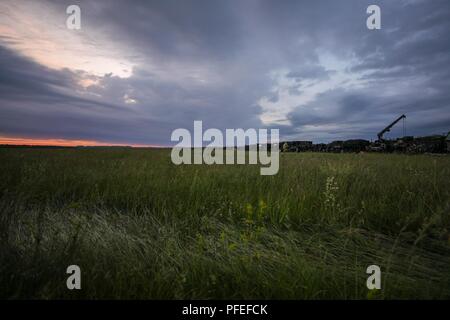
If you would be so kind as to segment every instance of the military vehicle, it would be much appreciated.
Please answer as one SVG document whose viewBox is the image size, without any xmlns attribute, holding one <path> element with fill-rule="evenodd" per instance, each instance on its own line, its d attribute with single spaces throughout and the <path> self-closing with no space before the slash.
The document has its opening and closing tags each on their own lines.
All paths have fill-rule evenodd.
<svg viewBox="0 0 450 320">
<path fill-rule="evenodd" d="M 409 136 L 405 136 L 403 131 L 403 137 L 392 139 L 385 139 L 384 135 L 388 132 L 401 120 L 405 121 L 406 115 L 402 114 L 377 134 L 377 140 L 373 142 L 363 139 L 337 140 L 327 144 L 322 143 L 318 144 L 314 144 L 310 141 L 287 141 L 280 144 L 282 152 L 303 152 L 307 151 L 322 152 L 362 152 L 366 151 L 373 152 L 385 152 L 408 153 L 412 154 L 421 153 L 450 153 L 450 130 L 447 134 L 441 135 L 434 135 L 419 137 Z"/>
</svg>

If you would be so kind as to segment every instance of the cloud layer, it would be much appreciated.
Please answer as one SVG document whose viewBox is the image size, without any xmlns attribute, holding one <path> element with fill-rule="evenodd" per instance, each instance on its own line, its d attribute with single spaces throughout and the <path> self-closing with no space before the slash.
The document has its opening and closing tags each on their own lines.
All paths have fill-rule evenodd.
<svg viewBox="0 0 450 320">
<path fill-rule="evenodd" d="M 0 5 L 0 136 L 45 139 L 89 140 L 109 143 L 170 145 L 170 133 L 177 128 L 192 128 L 193 120 L 203 120 L 204 127 L 227 128 L 280 128 L 282 139 L 307 139 L 319 142 L 358 137 L 374 139 L 378 131 L 403 112 L 407 115 L 406 133 L 412 135 L 443 133 L 450 129 L 450 43 L 447 39 L 450 29 L 450 3 L 446 1 L 375 1 L 382 9 L 382 30 L 366 29 L 366 7 L 374 1 L 347 0 L 343 1 L 117 1 L 80 1 L 82 24 L 81 30 L 70 30 L 65 27 L 66 7 L 72 3 L 61 1 L 19 1 L 5 0 Z M 391 134 L 400 136 L 402 128 L 396 128 Z"/>
</svg>

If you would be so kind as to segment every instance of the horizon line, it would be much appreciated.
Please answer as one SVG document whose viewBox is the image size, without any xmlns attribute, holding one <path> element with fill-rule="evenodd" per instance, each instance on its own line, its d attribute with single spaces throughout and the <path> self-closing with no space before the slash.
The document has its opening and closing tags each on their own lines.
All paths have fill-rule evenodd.
<svg viewBox="0 0 450 320">
<path fill-rule="evenodd" d="M 159 145 L 153 144 L 118 143 L 112 142 L 105 142 L 94 140 L 72 139 L 33 138 L 15 137 L 10 137 L 0 136 L 0 145 L 5 146 L 13 146 L 54 147 L 120 147 L 143 148 L 167 148 L 168 146 Z"/>
</svg>

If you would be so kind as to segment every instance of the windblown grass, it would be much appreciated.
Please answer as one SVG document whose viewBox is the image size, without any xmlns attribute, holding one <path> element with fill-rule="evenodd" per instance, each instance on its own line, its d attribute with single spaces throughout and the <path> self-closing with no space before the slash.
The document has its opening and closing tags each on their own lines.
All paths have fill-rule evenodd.
<svg viewBox="0 0 450 320">
<path fill-rule="evenodd" d="M 363 154 L 281 154 L 280 172 L 275 176 L 261 176 L 256 165 L 215 166 L 199 165 L 172 165 L 168 150 L 122 149 L 88 150 L 0 149 L 0 298 L 122 298 L 126 299 L 183 298 L 363 299 L 382 298 L 450 298 L 450 157 Z M 382 290 L 370 293 L 366 287 L 366 267 L 372 264 L 380 265 L 382 272 Z M 82 272 L 82 291 L 66 289 L 66 267 L 72 264 L 80 265 Z"/>
</svg>

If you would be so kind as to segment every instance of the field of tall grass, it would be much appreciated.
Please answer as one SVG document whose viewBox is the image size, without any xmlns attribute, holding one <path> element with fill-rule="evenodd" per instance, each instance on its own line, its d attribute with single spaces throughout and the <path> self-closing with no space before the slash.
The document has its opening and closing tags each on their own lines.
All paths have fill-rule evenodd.
<svg viewBox="0 0 450 320">
<path fill-rule="evenodd" d="M 450 156 L 437 157 L 425 155 L 365 154 L 281 153 L 279 174 L 272 176 L 261 176 L 257 165 L 172 165 L 169 150 L 133 149 L 18 149 L 2 148 L 0 155 L 0 298 L 13 299 L 79 299 L 254 299 L 429 299 L 450 298 Z M 381 266 L 382 290 L 369 291 L 366 286 L 366 267 L 373 264 Z M 68 290 L 66 268 L 73 264 L 81 266 L 82 290 Z"/>
</svg>

